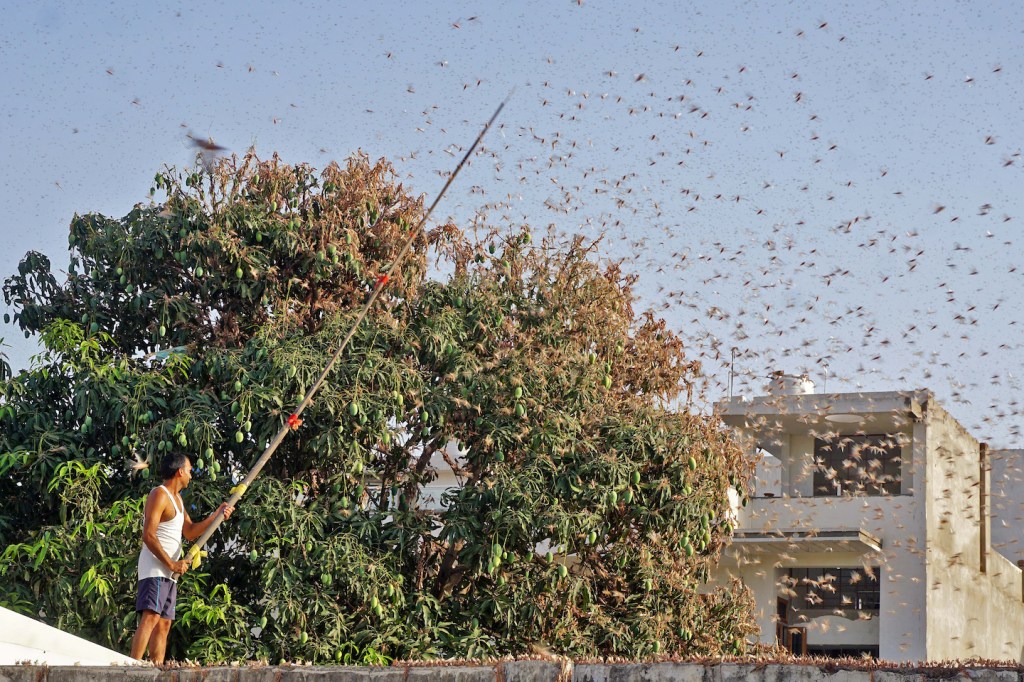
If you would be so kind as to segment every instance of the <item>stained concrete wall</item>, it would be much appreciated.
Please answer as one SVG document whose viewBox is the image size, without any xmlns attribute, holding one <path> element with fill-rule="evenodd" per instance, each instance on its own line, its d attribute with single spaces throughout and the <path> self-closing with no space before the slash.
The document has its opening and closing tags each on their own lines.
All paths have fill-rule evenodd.
<svg viewBox="0 0 1024 682">
<path fill-rule="evenodd" d="M 1024 597 L 1021 586 L 1021 570 L 991 547 L 991 496 L 984 492 L 992 489 L 989 470 L 982 467 L 981 444 L 939 406 L 932 403 L 927 406 L 925 418 L 930 435 L 926 474 L 927 481 L 929 534 L 927 550 L 928 582 L 928 657 L 936 659 L 967 655 L 993 659 L 1024 658 Z"/>
<path fill-rule="evenodd" d="M 738 682 L 750 680 L 757 682 L 921 682 L 927 679 L 959 679 L 980 681 L 1021 682 L 1023 669 L 1015 667 L 949 665 L 924 667 L 861 667 L 854 664 L 787 664 L 713 662 L 629 664 L 577 664 L 536 661 L 507 662 L 472 666 L 459 665 L 411 666 L 398 665 L 386 668 L 256 667 L 235 667 L 156 669 L 16 666 L 0 667 L 0 682 L 224 682 Z"/>
</svg>

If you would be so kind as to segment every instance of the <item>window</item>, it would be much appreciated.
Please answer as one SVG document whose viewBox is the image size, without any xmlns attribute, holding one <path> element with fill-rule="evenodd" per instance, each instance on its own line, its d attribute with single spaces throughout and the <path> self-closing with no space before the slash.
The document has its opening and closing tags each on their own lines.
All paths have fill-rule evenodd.
<svg viewBox="0 0 1024 682">
<path fill-rule="evenodd" d="M 800 610 L 825 609 L 878 610 L 880 601 L 879 578 L 879 567 L 862 568 L 794 568 L 789 570 L 788 586 L 791 590 L 793 607 Z"/>
<path fill-rule="evenodd" d="M 837 435 L 827 439 L 815 438 L 814 496 L 867 495 L 871 496 L 894 495 L 900 493 L 902 450 L 900 437 L 887 435 Z"/>
</svg>

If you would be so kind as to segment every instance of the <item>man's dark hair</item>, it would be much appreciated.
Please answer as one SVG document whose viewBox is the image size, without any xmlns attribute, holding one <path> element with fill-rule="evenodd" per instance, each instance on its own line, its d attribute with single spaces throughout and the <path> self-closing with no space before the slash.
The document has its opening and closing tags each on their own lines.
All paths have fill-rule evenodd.
<svg viewBox="0 0 1024 682">
<path fill-rule="evenodd" d="M 163 456 L 160 465 L 159 473 L 162 479 L 165 480 L 172 478 L 178 470 L 186 464 L 187 455 L 181 452 L 175 452 L 171 451 Z"/>
</svg>

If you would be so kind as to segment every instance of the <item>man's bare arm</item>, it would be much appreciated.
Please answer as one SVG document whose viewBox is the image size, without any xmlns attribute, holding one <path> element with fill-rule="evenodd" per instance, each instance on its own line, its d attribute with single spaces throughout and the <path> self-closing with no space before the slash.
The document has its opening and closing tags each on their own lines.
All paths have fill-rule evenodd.
<svg viewBox="0 0 1024 682">
<path fill-rule="evenodd" d="M 217 510 L 211 514 L 203 521 L 196 523 L 192 522 L 186 511 L 183 535 L 187 540 L 192 541 L 201 536 L 215 519 L 219 513 L 223 512 L 225 519 L 229 518 L 234 509 L 233 507 L 228 507 L 227 503 L 223 503 Z"/>
</svg>

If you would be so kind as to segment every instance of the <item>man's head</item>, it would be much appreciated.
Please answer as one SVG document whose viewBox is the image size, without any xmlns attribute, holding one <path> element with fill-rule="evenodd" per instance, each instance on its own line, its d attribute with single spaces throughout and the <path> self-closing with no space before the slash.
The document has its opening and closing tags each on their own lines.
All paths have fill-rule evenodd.
<svg viewBox="0 0 1024 682">
<path fill-rule="evenodd" d="M 180 476 L 182 480 L 180 485 L 181 489 L 187 487 L 191 479 L 191 471 L 192 467 L 189 458 L 184 453 L 172 451 L 165 455 L 161 461 L 160 472 L 161 477 L 165 482 Z"/>
</svg>

